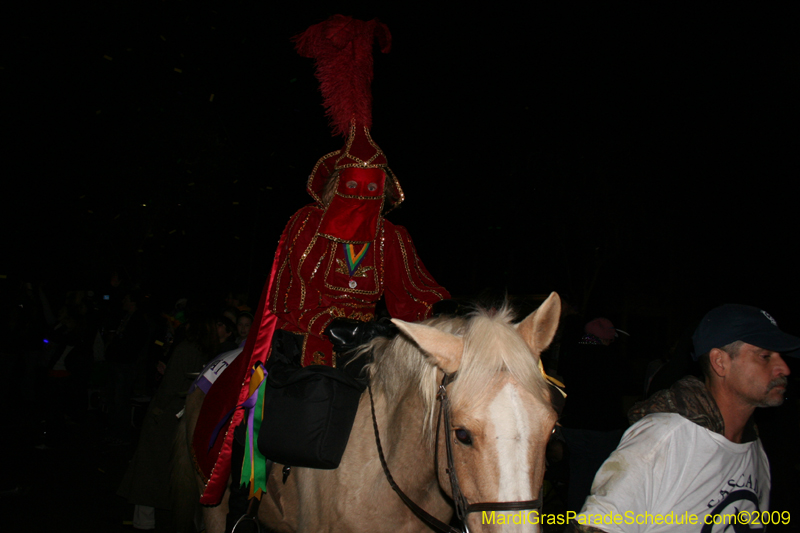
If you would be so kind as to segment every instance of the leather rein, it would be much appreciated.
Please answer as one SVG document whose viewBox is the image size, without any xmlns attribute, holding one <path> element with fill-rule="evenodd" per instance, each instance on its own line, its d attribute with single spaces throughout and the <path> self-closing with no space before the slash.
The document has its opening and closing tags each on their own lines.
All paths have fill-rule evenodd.
<svg viewBox="0 0 800 533">
<path fill-rule="evenodd" d="M 431 528 L 444 533 L 469 533 L 466 519 L 468 514 L 483 511 L 503 511 L 540 510 L 542 506 L 542 491 L 538 499 L 523 501 L 469 503 L 460 488 L 453 458 L 451 437 L 452 429 L 450 418 L 450 406 L 445 387 L 454 380 L 454 374 L 445 374 L 438 389 L 437 398 L 439 402 L 439 414 L 437 418 L 435 453 L 435 465 L 438 470 L 438 444 L 441 424 L 444 419 L 447 462 L 447 471 L 451 486 L 452 494 L 457 516 L 464 526 L 463 531 L 444 523 L 424 510 L 403 492 L 394 480 L 389 470 L 381 445 L 372 392 L 371 385 L 368 385 L 374 431 L 378 453 L 387 480 L 392 488 L 411 511 L 422 521 Z"/>
</svg>

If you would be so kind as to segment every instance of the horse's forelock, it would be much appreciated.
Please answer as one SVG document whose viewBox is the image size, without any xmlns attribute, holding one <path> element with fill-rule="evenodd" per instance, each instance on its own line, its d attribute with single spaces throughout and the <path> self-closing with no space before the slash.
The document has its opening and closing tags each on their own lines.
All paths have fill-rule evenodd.
<svg viewBox="0 0 800 533">
<path fill-rule="evenodd" d="M 457 375 L 452 387 L 451 398 L 454 408 L 469 408 L 484 401 L 491 384 L 503 375 L 511 374 L 523 389 L 531 393 L 543 403 L 549 403 L 549 394 L 546 382 L 540 371 L 537 359 L 533 357 L 528 346 L 514 327 L 512 311 L 507 305 L 500 309 L 488 311 L 478 310 L 473 315 L 464 336 L 464 351 Z"/>
</svg>

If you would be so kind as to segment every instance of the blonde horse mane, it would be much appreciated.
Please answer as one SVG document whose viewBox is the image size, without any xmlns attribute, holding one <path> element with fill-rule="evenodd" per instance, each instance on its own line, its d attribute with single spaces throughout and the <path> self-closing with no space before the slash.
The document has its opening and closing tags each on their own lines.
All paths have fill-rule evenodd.
<svg viewBox="0 0 800 533">
<path fill-rule="evenodd" d="M 534 357 L 529 347 L 514 327 L 512 310 L 506 304 L 498 310 L 478 309 L 467 317 L 437 317 L 421 323 L 463 338 L 464 352 L 449 394 L 453 407 L 468 409 L 483 402 L 491 384 L 497 379 L 510 374 L 522 387 L 544 403 L 550 403 L 548 386 L 539 368 L 539 353 Z M 394 339 L 376 338 L 363 351 L 372 351 L 373 362 L 366 367 L 372 387 L 377 393 L 385 395 L 389 404 L 395 404 L 410 386 L 416 385 L 423 402 L 425 417 L 424 430 L 431 444 L 437 408 L 436 396 L 442 375 L 432 360 L 412 341 L 400 333 Z"/>
</svg>

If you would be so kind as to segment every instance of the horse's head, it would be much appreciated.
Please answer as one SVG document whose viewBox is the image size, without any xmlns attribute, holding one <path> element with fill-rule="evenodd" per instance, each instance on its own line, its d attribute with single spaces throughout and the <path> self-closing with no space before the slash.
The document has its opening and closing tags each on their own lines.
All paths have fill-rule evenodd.
<svg viewBox="0 0 800 533">
<path fill-rule="evenodd" d="M 468 504 L 488 503 L 528 502 L 540 498 L 545 466 L 545 449 L 558 417 L 551 406 L 549 389 L 542 373 L 539 359 L 541 351 L 549 345 L 557 329 L 560 312 L 560 299 L 554 292 L 537 310 L 517 325 L 512 324 L 509 311 L 504 309 L 494 313 L 482 312 L 473 316 L 466 324 L 461 336 L 426 325 L 394 321 L 404 334 L 416 343 L 431 363 L 453 379 L 447 387 L 451 422 L 448 435 L 443 424 L 438 440 L 439 476 L 441 485 L 450 497 L 459 500 L 458 490 L 454 497 L 451 479 L 447 473 L 447 448 L 445 439 L 449 439 L 452 459 L 463 499 Z M 537 512 L 526 509 L 499 511 L 479 507 L 478 511 L 469 510 L 468 524 L 470 531 L 539 531 Z M 514 504 L 499 507 L 514 509 Z"/>
</svg>

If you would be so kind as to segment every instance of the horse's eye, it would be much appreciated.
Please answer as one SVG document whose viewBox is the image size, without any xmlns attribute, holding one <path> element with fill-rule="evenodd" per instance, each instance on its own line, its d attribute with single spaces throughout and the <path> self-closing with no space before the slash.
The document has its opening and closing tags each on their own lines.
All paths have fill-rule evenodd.
<svg viewBox="0 0 800 533">
<path fill-rule="evenodd" d="M 472 439 L 470 433 L 466 429 L 460 428 L 455 430 L 455 435 L 458 441 L 466 445 L 472 445 Z"/>
</svg>

